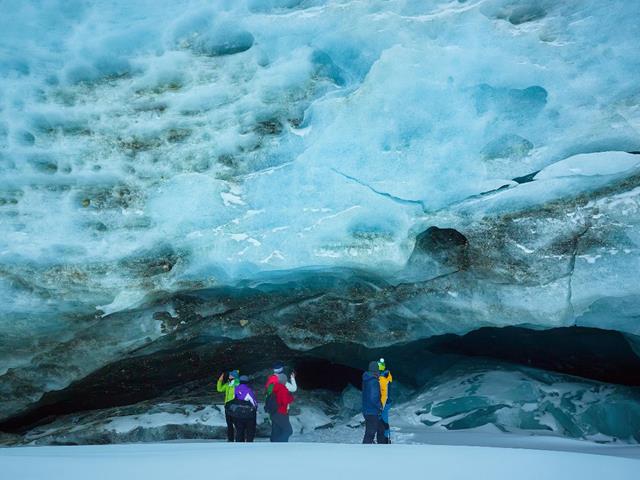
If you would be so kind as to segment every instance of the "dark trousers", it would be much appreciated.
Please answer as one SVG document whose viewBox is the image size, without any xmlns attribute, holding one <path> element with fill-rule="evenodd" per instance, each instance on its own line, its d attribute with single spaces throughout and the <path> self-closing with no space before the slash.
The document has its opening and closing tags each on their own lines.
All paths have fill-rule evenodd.
<svg viewBox="0 0 640 480">
<path fill-rule="evenodd" d="M 233 425 L 235 429 L 235 442 L 253 442 L 255 436 L 257 420 L 257 415 L 255 415 L 251 418 L 233 418 Z"/>
<path fill-rule="evenodd" d="M 385 426 L 381 419 L 380 419 L 378 415 L 364 415 L 365 421 L 365 432 L 362 444 L 370 444 L 374 443 L 374 438 L 375 436 L 378 444 L 386 444 L 387 442 L 385 435 Z"/>
<path fill-rule="evenodd" d="M 270 438 L 271 442 L 288 442 L 290 436 L 292 435 L 293 431 L 288 415 L 284 415 L 279 413 L 276 413 L 271 415 L 272 430 Z"/>
<path fill-rule="evenodd" d="M 230 442 L 234 442 L 235 436 L 233 420 L 229 413 L 229 409 L 230 403 L 226 403 L 228 404 L 225 404 L 225 418 L 227 426 L 227 441 Z"/>
<path fill-rule="evenodd" d="M 391 434 L 389 422 L 390 404 L 391 403 L 387 402 L 382 411 L 380 418 L 385 430 L 385 436 L 386 442 L 384 443 L 391 444 Z"/>
</svg>

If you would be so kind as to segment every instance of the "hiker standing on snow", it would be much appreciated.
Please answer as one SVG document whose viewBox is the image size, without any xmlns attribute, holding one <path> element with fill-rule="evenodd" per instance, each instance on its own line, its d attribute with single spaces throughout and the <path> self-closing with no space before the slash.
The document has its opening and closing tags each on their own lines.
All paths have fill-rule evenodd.
<svg viewBox="0 0 640 480">
<path fill-rule="evenodd" d="M 364 444 L 372 444 L 375 436 L 378 444 L 386 443 L 385 434 L 385 428 L 381 418 L 383 407 L 381 400 L 380 378 L 378 362 L 374 361 L 369 363 L 368 371 L 364 372 L 362 378 L 362 412 L 365 419 L 365 432 L 363 440 Z"/>
<path fill-rule="evenodd" d="M 378 365 L 380 390 L 382 410 L 380 418 L 384 428 L 385 443 L 390 444 L 391 442 L 391 438 L 389 420 L 389 412 L 391 403 L 389 399 L 389 385 L 393 380 L 390 371 L 386 369 L 385 358 L 381 358 L 377 363 Z"/>
<path fill-rule="evenodd" d="M 253 391 L 248 384 L 249 378 L 244 375 L 239 377 L 239 385 L 235 387 L 235 399 L 230 402 L 229 411 L 235 430 L 235 442 L 253 442 L 256 430 L 258 402 Z"/>
<path fill-rule="evenodd" d="M 288 442 L 290 436 L 292 435 L 293 431 L 289 418 L 288 411 L 290 405 L 295 399 L 286 386 L 287 382 L 287 376 L 282 373 L 277 375 L 278 383 L 272 385 L 272 391 L 267 398 L 265 405 L 265 410 L 270 414 L 272 426 L 271 438 L 271 442 Z"/>
<path fill-rule="evenodd" d="M 221 374 L 217 382 L 217 391 L 223 393 L 224 393 L 225 411 L 225 418 L 227 425 L 227 438 L 229 442 L 234 442 L 235 436 L 233 421 L 229 413 L 229 410 L 231 403 L 235 398 L 235 389 L 240 383 L 238 379 L 239 375 L 238 370 L 234 370 L 228 373 L 228 381 L 224 384 L 224 373 Z"/>
<path fill-rule="evenodd" d="M 278 383 L 278 375 L 284 374 L 284 364 L 281 362 L 276 362 L 273 367 L 273 374 L 268 377 L 265 387 L 267 391 L 267 396 L 272 392 L 273 386 Z M 294 393 L 297 391 L 297 385 L 296 384 L 295 371 L 291 373 L 290 380 L 287 380 L 285 386 L 289 392 Z"/>
</svg>

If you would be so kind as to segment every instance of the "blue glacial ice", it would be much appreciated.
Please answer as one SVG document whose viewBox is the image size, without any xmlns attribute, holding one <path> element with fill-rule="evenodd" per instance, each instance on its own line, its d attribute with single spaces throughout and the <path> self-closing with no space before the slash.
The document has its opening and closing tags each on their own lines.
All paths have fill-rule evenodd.
<svg viewBox="0 0 640 480">
<path fill-rule="evenodd" d="M 95 289 L 112 300 L 125 289 L 138 289 L 139 280 L 121 279 L 114 265 L 120 258 L 166 243 L 189 257 L 155 288 L 180 289 L 180 281 L 196 280 L 206 285 L 250 275 L 257 271 L 315 266 L 353 266 L 389 273 L 402 267 L 411 252 L 415 229 L 423 214 L 446 209 L 471 196 L 513 183 L 511 179 L 545 168 L 574 154 L 639 150 L 637 73 L 638 7 L 627 3 L 569 2 L 420 2 L 171 2 L 22 2 L 2 17 L 2 124 L 3 259 L 20 271 L 30 262 L 38 270 L 54 264 L 102 266 L 109 274 L 89 275 Z M 538 206 L 544 199 L 525 191 L 523 202 Z"/>
<path fill-rule="evenodd" d="M 640 3 L 623 1 L 479 0 L 352 0 L 8 1 L 0 4 L 0 360 L 7 414 L 125 354 L 176 333 L 193 319 L 205 318 L 209 335 L 239 338 L 272 332 L 293 348 L 311 348 L 331 339 L 377 346 L 449 333 L 462 334 L 483 326 L 525 325 L 534 328 L 582 326 L 620 330 L 638 350 L 640 291 L 636 278 L 640 262 L 640 122 Z M 171 319 L 168 332 L 157 318 Z"/>
<path fill-rule="evenodd" d="M 537 432 L 552 435 L 589 439 L 600 442 L 625 441 L 636 443 L 640 440 L 638 430 L 640 415 L 636 391 L 623 387 L 577 381 L 573 378 L 529 369 L 514 369 L 507 367 L 489 367 L 481 363 L 470 369 L 449 372 L 437 382 L 433 382 L 421 393 L 401 407 L 405 422 L 421 423 L 436 430 L 454 430 L 488 428 L 510 433 Z"/>
</svg>

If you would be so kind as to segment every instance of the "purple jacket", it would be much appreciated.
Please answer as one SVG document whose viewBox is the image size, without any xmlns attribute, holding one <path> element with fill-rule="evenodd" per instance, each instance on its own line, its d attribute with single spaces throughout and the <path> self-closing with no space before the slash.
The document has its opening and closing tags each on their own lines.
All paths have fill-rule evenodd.
<svg viewBox="0 0 640 480">
<path fill-rule="evenodd" d="M 251 402 L 257 409 L 258 403 L 254 393 L 252 389 L 248 385 L 244 384 L 239 384 L 235 389 L 235 398 L 239 400 L 243 400 Z"/>
</svg>

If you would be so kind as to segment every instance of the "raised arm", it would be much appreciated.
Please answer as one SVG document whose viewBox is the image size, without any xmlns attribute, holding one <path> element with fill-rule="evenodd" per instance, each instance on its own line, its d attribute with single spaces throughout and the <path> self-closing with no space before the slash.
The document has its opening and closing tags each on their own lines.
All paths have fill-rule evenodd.
<svg viewBox="0 0 640 480">
<path fill-rule="evenodd" d="M 217 381 L 217 383 L 216 387 L 218 392 L 223 392 L 227 389 L 227 385 L 225 384 L 223 384 L 224 374 L 221 374 Z"/>
<path fill-rule="evenodd" d="M 295 377 L 295 372 L 291 372 L 290 380 L 285 385 L 288 391 L 293 393 L 297 391 L 297 383 Z"/>
</svg>

